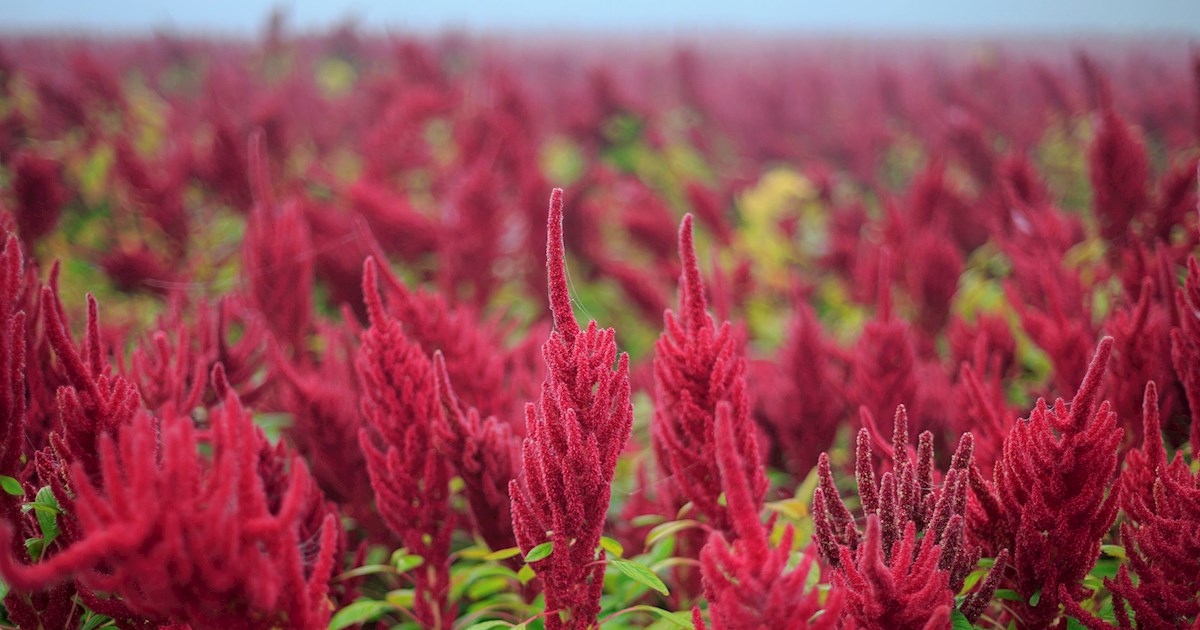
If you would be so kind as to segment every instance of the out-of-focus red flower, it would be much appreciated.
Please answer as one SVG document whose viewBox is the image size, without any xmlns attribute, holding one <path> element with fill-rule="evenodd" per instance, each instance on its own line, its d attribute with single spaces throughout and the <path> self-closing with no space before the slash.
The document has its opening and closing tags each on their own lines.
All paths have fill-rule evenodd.
<svg viewBox="0 0 1200 630">
<path fill-rule="evenodd" d="M 476 530 L 492 550 L 500 550 L 516 546 L 508 492 L 509 483 L 518 476 L 520 468 L 521 442 L 513 433 L 510 425 L 492 416 L 483 419 L 474 407 L 465 407 L 453 390 L 443 354 L 437 351 L 434 355 L 434 369 L 442 413 L 438 415 L 435 429 L 443 456 L 457 462 L 456 469 L 464 483 L 466 496 Z"/>
<path fill-rule="evenodd" d="M 846 395 L 844 391 L 847 366 L 836 346 L 827 336 L 813 308 L 798 295 L 793 301 L 795 310 L 788 328 L 788 336 L 778 356 L 778 363 L 766 367 L 768 373 L 748 380 L 754 390 L 761 419 L 774 441 L 785 468 L 800 478 L 815 466 L 819 454 L 828 449 L 836 434 L 838 425 L 846 416 Z"/>
<path fill-rule="evenodd" d="M 250 165 L 254 205 L 250 213 L 243 242 L 243 269 L 254 305 L 263 316 L 277 338 L 288 347 L 296 357 L 306 354 L 305 338 L 312 326 L 314 261 L 308 223 L 294 198 L 278 204 L 270 186 L 262 132 L 256 132 L 250 141 Z"/>
<path fill-rule="evenodd" d="M 767 483 L 760 464 L 746 388 L 746 369 L 739 337 L 731 323 L 725 321 L 718 327 L 707 311 L 703 284 L 694 248 L 691 215 L 686 215 L 679 228 L 679 248 L 684 270 L 680 277 L 680 306 L 678 315 L 667 310 L 664 314 L 664 332 L 656 344 L 655 367 L 655 414 L 653 428 L 656 452 L 664 476 L 672 478 L 681 495 L 681 503 L 691 501 L 698 513 L 729 540 L 737 539 L 728 507 L 720 505 L 722 489 L 715 446 L 714 427 L 716 408 L 723 401 L 731 406 L 737 449 L 746 468 L 742 473 L 750 483 L 753 512 L 758 513 Z"/>
<path fill-rule="evenodd" d="M 1101 109 L 1098 133 L 1089 151 L 1089 170 L 1094 198 L 1093 210 L 1100 223 L 1100 235 L 1107 241 L 1114 243 L 1125 243 L 1133 220 L 1144 213 L 1149 203 L 1148 189 L 1149 164 L 1142 138 L 1108 104 Z"/>
<path fill-rule="evenodd" d="M 378 290 L 374 260 L 369 258 L 364 265 L 363 286 L 371 326 L 363 332 L 357 359 L 358 376 L 362 389 L 362 412 L 367 421 L 359 434 L 379 512 L 410 552 L 424 558 L 424 567 L 413 574 L 416 591 L 413 614 L 424 626 L 440 627 L 453 616 L 453 606 L 447 599 L 450 586 L 449 545 L 456 518 L 449 505 L 449 482 L 451 471 L 447 458 L 435 448 L 435 428 L 440 407 L 432 363 L 419 346 L 404 334 L 401 323 L 389 316 Z"/>
<path fill-rule="evenodd" d="M 1171 357 L 1176 374 L 1184 389 L 1191 418 L 1190 442 L 1194 445 L 1200 444 L 1200 265 L 1193 256 L 1188 261 L 1188 273 L 1184 288 L 1177 289 L 1176 302 L 1180 320 L 1179 325 L 1171 330 Z"/>
<path fill-rule="evenodd" d="M 11 185 L 15 203 L 12 211 L 16 219 L 17 230 L 26 248 L 32 248 L 32 245 L 55 228 L 62 209 L 69 199 L 69 190 L 64 186 L 59 162 L 33 153 L 25 152 L 18 155 L 12 166 L 13 171 Z"/>
</svg>

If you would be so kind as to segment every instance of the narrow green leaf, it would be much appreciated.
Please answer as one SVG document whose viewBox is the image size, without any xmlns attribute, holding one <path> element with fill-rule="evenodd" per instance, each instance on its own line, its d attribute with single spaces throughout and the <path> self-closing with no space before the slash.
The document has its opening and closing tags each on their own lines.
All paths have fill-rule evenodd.
<svg viewBox="0 0 1200 630">
<path fill-rule="evenodd" d="M 647 535 L 645 542 L 645 547 L 651 547 L 660 541 L 677 533 L 692 527 L 699 526 L 697 521 L 689 519 L 670 521 L 654 527 Z"/>
<path fill-rule="evenodd" d="M 330 621 L 329 630 L 340 630 L 349 626 L 375 620 L 394 608 L 388 602 L 372 600 L 357 600 L 335 613 Z"/>
<path fill-rule="evenodd" d="M 1040 601 L 1041 593 L 1041 589 L 1037 589 L 1034 594 L 1030 597 L 1028 602 L 1031 607 L 1036 607 Z"/>
<path fill-rule="evenodd" d="M 0 476 L 0 487 L 2 487 L 4 491 L 13 496 L 24 496 L 24 491 L 19 481 L 13 477 L 5 476 Z"/>
<path fill-rule="evenodd" d="M 488 561 L 503 560 L 519 555 L 520 551 L 519 547 L 509 547 L 488 553 L 487 555 L 483 556 L 483 559 Z"/>
<path fill-rule="evenodd" d="M 509 583 L 508 579 L 501 577 L 489 577 L 475 581 L 467 590 L 467 596 L 473 600 L 477 600 L 484 599 L 502 591 L 508 587 Z"/>
<path fill-rule="evenodd" d="M 645 514 L 634 517 L 630 522 L 634 527 L 642 527 L 650 525 L 657 525 L 663 522 L 665 518 L 661 515 L 655 514 Z"/>
<path fill-rule="evenodd" d="M 526 563 L 532 563 L 544 559 L 552 554 L 553 550 L 553 541 L 548 541 L 534 547 L 525 557 L 524 559 Z"/>
<path fill-rule="evenodd" d="M 398 557 L 393 557 L 392 562 L 397 572 L 404 573 L 421 566 L 424 564 L 424 558 L 418 555 L 406 554 Z"/>
<path fill-rule="evenodd" d="M 973 630 L 973 626 L 963 613 L 956 609 L 951 612 L 952 630 Z"/>
<path fill-rule="evenodd" d="M 389 592 L 386 596 L 386 602 L 398 609 L 407 609 L 412 607 L 415 600 L 415 593 L 413 589 L 398 589 Z"/>
<path fill-rule="evenodd" d="M 522 585 L 527 584 L 534 578 L 536 574 L 532 567 L 525 565 L 517 572 L 517 577 Z"/>
<path fill-rule="evenodd" d="M 489 620 L 487 621 L 479 622 L 467 627 L 463 630 L 489 630 L 493 628 L 498 628 L 502 627 L 507 628 L 511 628 L 515 626 L 507 622 L 498 620 Z"/>
<path fill-rule="evenodd" d="M 43 539 L 39 537 L 32 537 L 26 539 L 24 544 L 32 560 L 37 561 L 40 557 L 43 543 Z"/>
<path fill-rule="evenodd" d="M 107 625 L 112 621 L 109 617 L 92 612 L 88 612 L 88 617 L 81 630 L 95 630 Z"/>
<path fill-rule="evenodd" d="M 1012 601 L 1025 602 L 1024 597 L 1017 592 L 1011 589 L 997 589 L 992 597 L 1003 600 Z"/>
<path fill-rule="evenodd" d="M 456 552 L 456 555 L 461 558 L 473 560 L 483 560 L 494 551 L 482 545 L 472 545 L 472 546 L 461 549 Z"/>
<path fill-rule="evenodd" d="M 970 573 L 965 577 L 960 595 L 963 595 L 971 591 L 987 573 L 989 569 L 976 569 Z"/>
<path fill-rule="evenodd" d="M 656 607 L 647 605 L 636 605 L 627 609 L 628 612 L 639 611 L 651 613 L 666 621 L 680 628 L 691 630 L 693 627 L 691 623 L 691 617 L 690 613 L 676 613 Z"/>
<path fill-rule="evenodd" d="M 622 573 L 634 581 L 649 587 L 659 592 L 664 595 L 669 595 L 669 591 L 664 583 L 648 568 L 640 564 L 625 560 L 613 560 L 609 563 L 614 566 Z"/>
<path fill-rule="evenodd" d="M 1127 559 L 1126 551 L 1124 547 L 1120 545 L 1101 544 L 1101 552 L 1107 555 L 1113 557 L 1123 560 Z"/>
<path fill-rule="evenodd" d="M 599 544 L 601 548 L 607 551 L 617 558 L 622 558 L 624 551 L 623 546 L 617 541 L 609 537 L 605 536 L 600 539 Z"/>
<path fill-rule="evenodd" d="M 337 576 L 334 581 L 339 581 L 358 577 L 380 573 L 394 573 L 395 569 L 391 565 L 375 564 L 367 564 L 347 571 Z"/>
</svg>

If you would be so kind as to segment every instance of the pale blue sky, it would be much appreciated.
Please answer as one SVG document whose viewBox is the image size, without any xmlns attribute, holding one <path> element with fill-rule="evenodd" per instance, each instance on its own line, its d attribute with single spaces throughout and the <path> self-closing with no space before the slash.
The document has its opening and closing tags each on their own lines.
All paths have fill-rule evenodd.
<svg viewBox="0 0 1200 630">
<path fill-rule="evenodd" d="M 156 29 L 223 34 L 254 34 L 272 7 L 287 7 L 290 27 L 301 30 L 324 28 L 350 15 L 362 26 L 426 32 L 458 27 L 473 32 L 528 32 L 551 28 L 604 33 L 642 31 L 681 35 L 726 30 L 774 33 L 797 32 L 885 34 L 983 35 L 1128 34 L 1171 33 L 1193 37 L 1200 36 L 1200 0 L 1145 0 L 1136 3 L 1113 0 L 843 0 L 815 2 L 750 0 L 719 2 L 704 0 L 609 0 L 587 3 L 522 0 L 499 1 L 433 0 L 414 1 L 358 0 L 331 3 L 318 0 L 204 0 L 184 2 L 158 2 L 150 0 L 0 0 L 0 31 L 81 29 L 125 33 L 147 32 Z"/>
</svg>

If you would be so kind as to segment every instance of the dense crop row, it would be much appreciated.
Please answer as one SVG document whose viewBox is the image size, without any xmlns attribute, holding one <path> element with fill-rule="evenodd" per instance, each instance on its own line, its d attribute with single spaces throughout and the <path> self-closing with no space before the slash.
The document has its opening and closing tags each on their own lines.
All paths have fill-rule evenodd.
<svg viewBox="0 0 1200 630">
<path fill-rule="evenodd" d="M 1197 628 L 1200 606 L 1200 286 L 1197 163 L 1200 152 L 1200 58 L 1173 47 L 1114 46 L 1101 55 L 958 45 L 722 44 L 708 51 L 552 43 L 522 46 L 453 37 L 426 41 L 361 37 L 351 29 L 295 40 L 272 30 L 258 44 L 170 39 L 114 42 L 0 41 L 0 345 L 0 556 L 5 623 L 24 628 L 594 628 Z"/>
</svg>

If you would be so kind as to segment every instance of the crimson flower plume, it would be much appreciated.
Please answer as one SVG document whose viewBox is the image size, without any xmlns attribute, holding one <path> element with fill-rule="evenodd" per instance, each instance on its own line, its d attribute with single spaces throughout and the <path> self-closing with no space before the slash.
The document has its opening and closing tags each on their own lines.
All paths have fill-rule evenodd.
<svg viewBox="0 0 1200 630">
<path fill-rule="evenodd" d="M 550 302 L 554 328 L 542 351 L 548 369 L 539 401 L 526 406 L 526 437 L 523 443 L 521 476 L 509 484 L 514 529 L 520 547 L 525 554 L 541 543 L 553 542 L 553 554 L 533 564 L 545 588 L 548 630 L 595 628 L 605 567 L 597 551 L 611 494 L 611 484 L 618 458 L 633 428 L 627 355 L 621 354 L 618 360 L 614 329 L 600 329 L 594 321 L 582 330 L 572 314 L 564 257 L 562 190 L 553 190 L 547 228 L 547 266 Z"/>
</svg>

